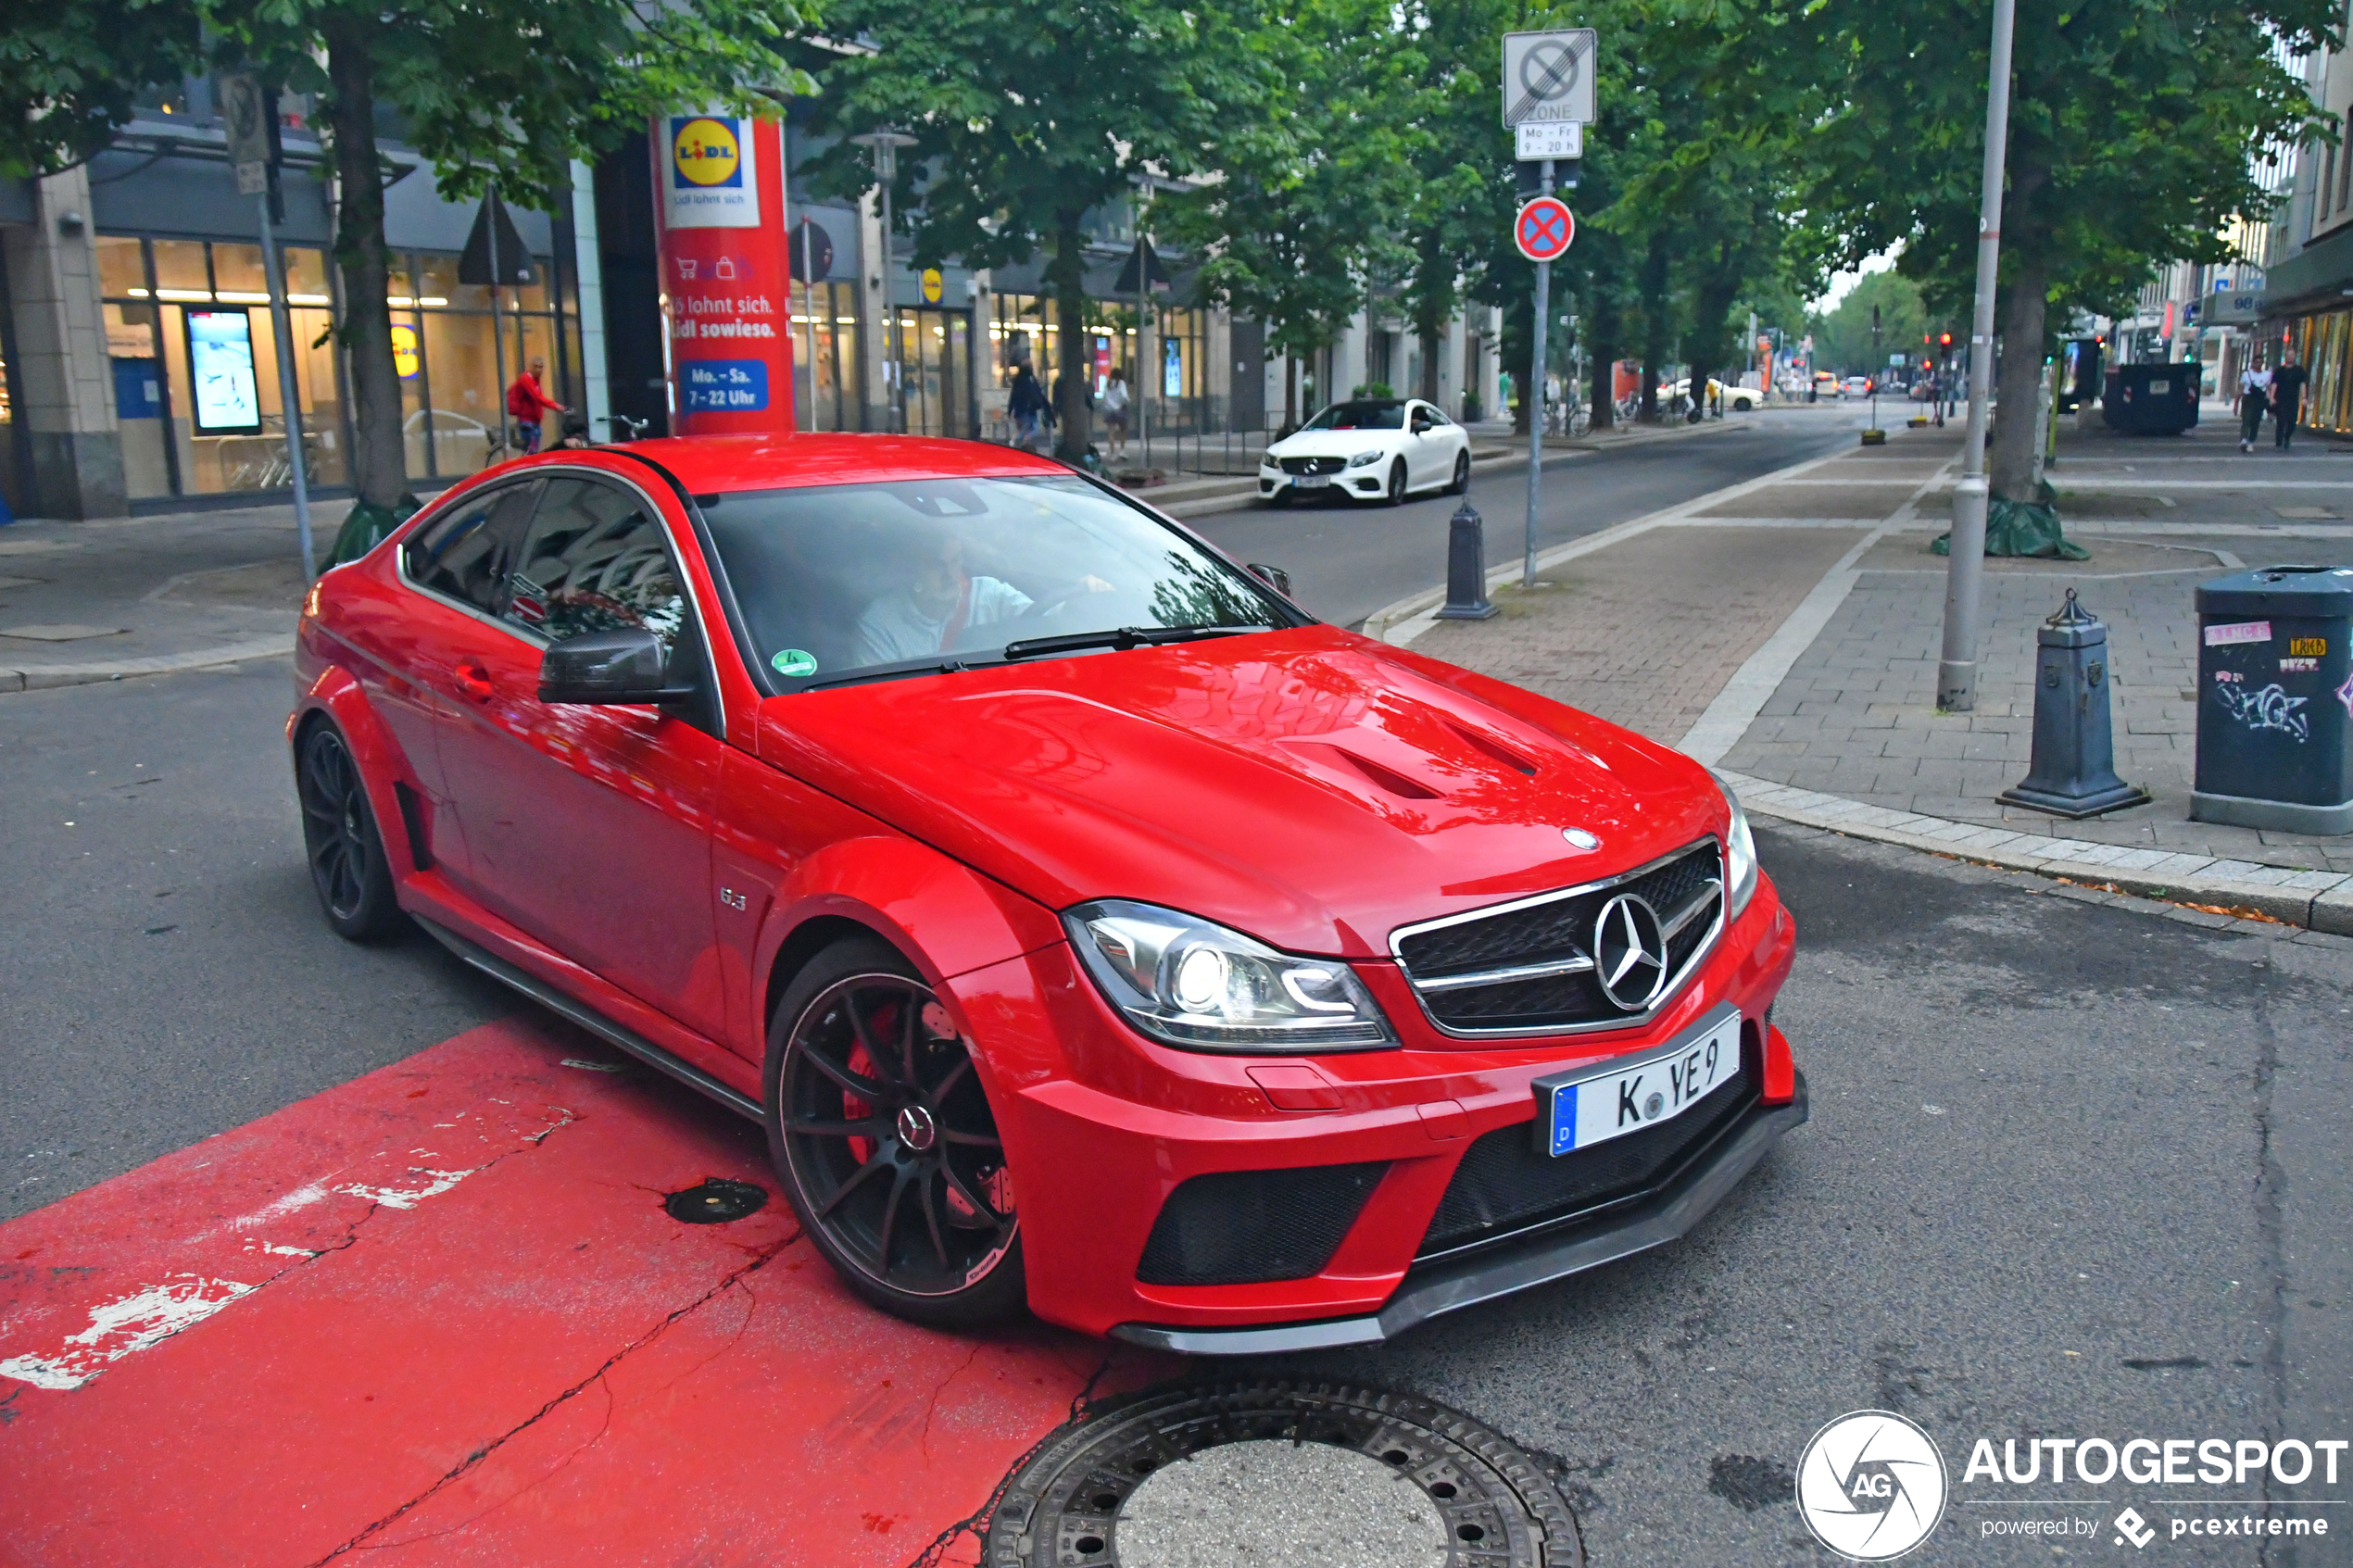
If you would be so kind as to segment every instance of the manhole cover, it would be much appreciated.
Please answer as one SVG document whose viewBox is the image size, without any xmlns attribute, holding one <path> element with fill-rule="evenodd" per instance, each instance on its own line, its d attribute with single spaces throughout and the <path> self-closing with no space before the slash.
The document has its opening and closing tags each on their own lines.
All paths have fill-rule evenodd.
<svg viewBox="0 0 2353 1568">
<path fill-rule="evenodd" d="M 710 1177 L 699 1185 L 665 1195 L 663 1207 L 673 1218 L 689 1223 L 719 1223 L 741 1219 L 760 1210 L 769 1199 L 765 1189 L 754 1184 Z"/>
<path fill-rule="evenodd" d="M 1459 1412 L 1421 1398 L 1348 1385 L 1266 1382 L 1182 1385 L 1113 1401 L 1049 1437 L 1013 1478 L 990 1519 L 982 1560 L 988 1568 L 1199 1568 L 1244 1561 L 1269 1568 L 1343 1562 L 1360 1568 L 1582 1568 L 1573 1515 L 1537 1461 L 1508 1440 Z"/>
</svg>

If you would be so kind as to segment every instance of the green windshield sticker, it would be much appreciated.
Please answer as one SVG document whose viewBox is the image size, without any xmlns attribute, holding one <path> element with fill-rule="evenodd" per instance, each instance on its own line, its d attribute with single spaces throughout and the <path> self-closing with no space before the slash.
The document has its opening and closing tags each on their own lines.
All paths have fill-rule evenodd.
<svg viewBox="0 0 2353 1568">
<path fill-rule="evenodd" d="M 802 678 L 816 673 L 819 668 L 818 660 L 807 651 L 796 648 L 786 648 L 776 653 L 772 659 L 772 667 L 780 673 L 790 678 Z"/>
</svg>

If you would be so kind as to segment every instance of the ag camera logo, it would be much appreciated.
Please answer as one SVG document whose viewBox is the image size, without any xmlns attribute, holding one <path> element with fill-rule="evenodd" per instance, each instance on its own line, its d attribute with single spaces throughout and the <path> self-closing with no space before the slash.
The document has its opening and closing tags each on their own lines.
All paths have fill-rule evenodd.
<svg viewBox="0 0 2353 1568">
<path fill-rule="evenodd" d="M 1796 1474 L 1796 1502 L 1810 1531 L 1831 1550 L 1856 1562 L 1880 1562 L 1900 1557 L 1927 1539 L 1941 1520 L 1947 1502 L 1948 1477 L 1941 1453 L 1922 1428 L 1904 1417 L 1888 1411 L 1866 1410 L 1843 1415 L 1822 1427 L 1806 1445 Z"/>
</svg>

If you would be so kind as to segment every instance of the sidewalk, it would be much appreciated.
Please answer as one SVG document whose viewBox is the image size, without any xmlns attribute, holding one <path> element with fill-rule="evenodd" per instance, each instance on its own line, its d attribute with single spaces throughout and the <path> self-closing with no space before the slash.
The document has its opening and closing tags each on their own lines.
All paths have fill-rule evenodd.
<svg viewBox="0 0 2353 1568">
<path fill-rule="evenodd" d="M 0 529 L 0 694 L 200 668 L 288 652 L 304 584 L 292 506 L 196 512 L 95 522 L 26 521 Z M 346 499 L 313 506 L 314 539 L 323 553 L 351 503 Z"/>
<path fill-rule="evenodd" d="M 1978 706 L 1969 715 L 1933 709 L 1947 561 L 1927 548 L 1947 524 L 1960 430 L 1892 431 L 1888 446 L 1839 453 L 1605 532 L 1540 558 L 1537 583 L 1523 589 L 1513 566 L 1490 580 L 1502 614 L 1490 622 L 1437 622 L 1411 600 L 1368 621 L 1367 632 L 1545 693 L 1678 746 L 1727 772 L 1758 810 L 1818 826 L 2353 933 L 2353 841 L 2189 822 L 2196 708 L 2194 587 L 2225 571 L 2283 560 L 2353 561 L 2353 469 L 2319 442 L 2293 454 L 2237 454 L 2233 433 L 2216 427 L 2166 443 L 2070 432 L 2053 473 L 2070 535 L 2092 549 L 2089 561 L 1987 560 Z M 2118 771 L 2153 792 L 2151 805 L 2075 823 L 2002 805 L 1994 797 L 2024 776 L 2030 759 L 2035 633 L 2070 587 L 2109 627 Z"/>
</svg>

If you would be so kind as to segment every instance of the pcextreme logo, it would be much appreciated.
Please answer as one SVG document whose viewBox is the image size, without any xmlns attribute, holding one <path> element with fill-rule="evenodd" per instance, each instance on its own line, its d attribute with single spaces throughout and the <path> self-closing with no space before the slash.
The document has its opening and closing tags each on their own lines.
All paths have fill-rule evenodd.
<svg viewBox="0 0 2353 1568">
<path fill-rule="evenodd" d="M 742 157 L 738 139 L 732 125 L 705 116 L 673 121 L 673 166 L 678 184 L 705 188 L 738 186 L 741 182 Z"/>
<path fill-rule="evenodd" d="M 1948 1479 L 1942 1455 L 1925 1431 L 1905 1417 L 1887 1411 L 1869 1410 L 1848 1413 L 1826 1424 L 1809 1441 L 1799 1462 L 1795 1496 L 1803 1518 L 1816 1537 L 1839 1555 L 1859 1562 L 1881 1562 L 1899 1557 L 1925 1540 L 1941 1520 L 1947 1501 Z"/>
</svg>

